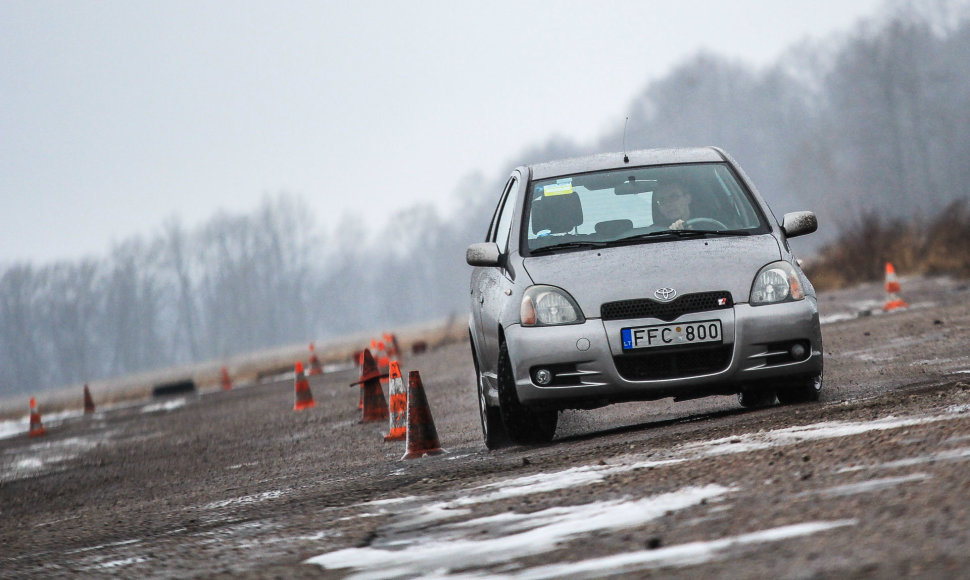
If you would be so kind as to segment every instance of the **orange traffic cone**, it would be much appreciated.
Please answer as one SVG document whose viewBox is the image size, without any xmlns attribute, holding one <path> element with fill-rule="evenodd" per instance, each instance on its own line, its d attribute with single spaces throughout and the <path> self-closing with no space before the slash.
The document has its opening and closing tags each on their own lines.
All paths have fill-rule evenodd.
<svg viewBox="0 0 970 580">
<path fill-rule="evenodd" d="M 311 354 L 309 362 L 310 366 L 309 375 L 321 375 L 323 371 L 321 363 L 315 352 L 314 344 L 310 342 L 309 347 Z"/>
<path fill-rule="evenodd" d="M 84 402 L 84 414 L 91 414 L 95 412 L 95 406 L 92 398 L 87 384 L 85 384 L 83 388 Z"/>
<path fill-rule="evenodd" d="M 388 406 L 380 382 L 381 377 L 387 377 L 386 373 L 382 374 L 378 368 L 369 350 L 365 350 L 361 376 L 359 381 L 350 384 L 351 386 L 362 384 L 363 388 L 363 406 L 361 422 L 375 422 L 388 420 L 389 416 Z"/>
<path fill-rule="evenodd" d="M 382 337 L 386 346 L 387 353 L 390 358 L 395 359 L 399 357 L 400 353 L 399 346 L 396 337 L 393 333 L 382 333 Z"/>
<path fill-rule="evenodd" d="M 311 392 L 308 381 L 304 375 L 304 370 L 302 362 L 298 361 L 295 364 L 295 403 L 294 410 L 302 410 L 316 406 Z"/>
<path fill-rule="evenodd" d="M 409 378 L 407 413 L 406 452 L 402 459 L 410 459 L 443 453 L 428 403 L 418 371 L 410 371 Z"/>
<path fill-rule="evenodd" d="M 389 396 L 390 400 L 389 409 L 389 433 L 385 436 L 384 441 L 405 440 L 407 429 L 407 393 L 400 370 L 398 361 L 391 361 L 389 369 Z"/>
<path fill-rule="evenodd" d="M 883 308 L 884 311 L 890 311 L 896 309 L 910 306 L 898 296 L 900 289 L 900 285 L 894 268 L 891 262 L 887 262 L 885 266 L 885 281 L 887 296 L 887 301 Z"/>
<path fill-rule="evenodd" d="M 41 421 L 41 417 L 34 397 L 30 397 L 30 422 L 29 437 L 34 437 L 46 434 L 46 430 Z"/>
<path fill-rule="evenodd" d="M 232 382 L 228 372 L 227 367 L 223 366 L 221 370 L 221 385 L 223 390 L 232 390 Z"/>
</svg>

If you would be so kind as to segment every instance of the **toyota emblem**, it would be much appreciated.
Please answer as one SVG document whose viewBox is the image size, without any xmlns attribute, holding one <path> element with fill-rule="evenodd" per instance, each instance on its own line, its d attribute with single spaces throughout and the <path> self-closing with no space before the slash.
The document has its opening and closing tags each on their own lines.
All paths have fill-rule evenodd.
<svg viewBox="0 0 970 580">
<path fill-rule="evenodd" d="M 672 288 L 667 287 L 656 290 L 654 294 L 660 301 L 667 302 L 673 300 L 677 294 L 676 290 Z"/>
</svg>

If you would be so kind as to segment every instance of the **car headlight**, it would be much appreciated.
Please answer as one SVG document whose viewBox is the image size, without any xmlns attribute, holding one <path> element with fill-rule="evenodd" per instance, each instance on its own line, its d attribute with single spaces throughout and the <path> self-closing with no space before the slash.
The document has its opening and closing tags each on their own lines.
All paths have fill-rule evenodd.
<svg viewBox="0 0 970 580">
<path fill-rule="evenodd" d="M 538 285 L 529 287 L 524 293 L 520 308 L 520 318 L 522 326 L 537 326 L 575 324 L 586 322 L 578 305 L 572 297 L 562 289 L 551 286 Z"/>
<path fill-rule="evenodd" d="M 754 306 L 801 300 L 805 297 L 798 273 L 788 262 L 779 261 L 764 266 L 755 277 L 750 294 L 749 303 Z"/>
</svg>

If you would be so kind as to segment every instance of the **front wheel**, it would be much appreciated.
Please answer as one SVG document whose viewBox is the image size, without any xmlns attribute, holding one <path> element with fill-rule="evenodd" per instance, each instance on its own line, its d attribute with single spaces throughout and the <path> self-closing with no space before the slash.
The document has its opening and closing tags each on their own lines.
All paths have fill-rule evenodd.
<svg viewBox="0 0 970 580">
<path fill-rule="evenodd" d="M 818 402 L 823 381 L 823 376 L 821 373 L 817 376 L 799 379 L 793 385 L 783 387 L 778 389 L 777 394 L 779 401 L 784 405 L 811 402 Z"/>
<path fill-rule="evenodd" d="M 538 409 L 522 405 L 519 401 L 515 388 L 515 381 L 510 359 L 506 345 L 503 340 L 500 347 L 500 354 L 498 364 L 498 387 L 500 403 L 500 413 L 506 434 L 513 443 L 520 444 L 529 444 L 550 442 L 554 436 L 558 421 L 558 409 Z"/>
<path fill-rule="evenodd" d="M 478 398 L 480 415 L 480 419 L 485 446 L 491 450 L 499 448 L 507 443 L 507 438 L 499 409 L 488 405 L 484 389 L 484 381 L 480 372 L 476 368 L 476 373 L 478 376 Z"/>
<path fill-rule="evenodd" d="M 739 404 L 745 408 L 756 408 L 772 406 L 775 402 L 776 392 L 767 388 L 761 387 L 760 388 L 742 389 L 737 395 Z"/>
</svg>

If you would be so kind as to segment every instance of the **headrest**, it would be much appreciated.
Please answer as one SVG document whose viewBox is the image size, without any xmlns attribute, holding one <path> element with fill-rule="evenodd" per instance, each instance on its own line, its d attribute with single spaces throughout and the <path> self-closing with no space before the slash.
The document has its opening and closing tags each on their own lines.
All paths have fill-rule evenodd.
<svg viewBox="0 0 970 580">
<path fill-rule="evenodd" d="M 626 219 L 619 219 L 615 220 L 612 220 L 600 222 L 595 224 L 594 229 L 595 233 L 598 234 L 612 236 L 632 229 L 633 224 L 632 220 Z"/>
<path fill-rule="evenodd" d="M 582 206 L 579 197 L 574 193 L 561 195 L 543 196 L 534 202 L 532 208 L 532 225 L 533 235 L 546 229 L 553 233 L 565 233 L 582 224 L 583 220 Z"/>
</svg>

